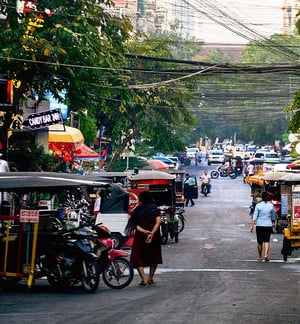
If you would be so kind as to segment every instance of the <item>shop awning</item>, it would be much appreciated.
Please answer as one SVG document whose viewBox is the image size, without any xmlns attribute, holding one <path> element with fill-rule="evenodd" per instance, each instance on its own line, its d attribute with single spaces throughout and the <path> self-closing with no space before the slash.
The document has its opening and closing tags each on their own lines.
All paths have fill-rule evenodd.
<svg viewBox="0 0 300 324">
<path fill-rule="evenodd" d="M 71 151 L 73 152 L 81 148 L 84 144 L 84 137 L 79 129 L 59 124 L 49 126 L 48 141 L 48 149 L 55 151 Z"/>
<path fill-rule="evenodd" d="M 89 147 L 87 145 L 83 144 L 79 149 L 74 152 L 74 160 L 87 160 L 100 159 L 100 155 Z"/>
</svg>

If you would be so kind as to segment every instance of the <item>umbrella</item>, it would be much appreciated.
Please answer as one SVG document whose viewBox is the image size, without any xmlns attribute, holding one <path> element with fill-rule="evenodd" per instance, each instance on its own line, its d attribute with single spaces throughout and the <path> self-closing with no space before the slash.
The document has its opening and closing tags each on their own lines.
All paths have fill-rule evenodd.
<svg viewBox="0 0 300 324">
<path fill-rule="evenodd" d="M 295 160 L 297 161 L 294 161 L 286 166 L 286 169 L 299 169 L 300 167 L 300 160 Z"/>
<path fill-rule="evenodd" d="M 48 149 L 55 151 L 75 151 L 79 149 L 83 146 L 84 142 L 84 138 L 80 130 L 72 127 L 57 124 L 49 126 L 48 141 Z"/>
<path fill-rule="evenodd" d="M 79 149 L 74 152 L 74 160 L 88 160 L 99 159 L 100 157 L 100 155 L 89 147 L 87 145 L 83 144 Z"/>
<path fill-rule="evenodd" d="M 165 163 L 159 160 L 150 159 L 146 161 L 148 164 L 156 169 L 161 169 L 159 170 L 165 169 L 169 169 L 169 166 Z"/>
</svg>

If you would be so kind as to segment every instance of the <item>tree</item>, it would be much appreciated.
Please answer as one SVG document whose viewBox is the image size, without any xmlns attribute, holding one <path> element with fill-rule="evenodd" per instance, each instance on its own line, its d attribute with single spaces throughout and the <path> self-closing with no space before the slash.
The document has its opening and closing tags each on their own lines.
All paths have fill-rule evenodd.
<svg viewBox="0 0 300 324">
<path fill-rule="evenodd" d="M 167 37 L 148 36 L 142 41 L 130 43 L 129 50 L 132 55 L 130 60 L 128 61 L 127 68 L 132 72 L 128 74 L 129 82 L 129 90 L 120 92 L 118 97 L 119 103 L 109 105 L 110 109 L 106 111 L 106 117 L 110 116 L 111 123 L 114 125 L 112 136 L 116 143 L 119 142 L 108 169 L 112 169 L 115 162 L 126 147 L 130 140 L 134 138 L 147 143 L 160 151 L 172 152 L 176 150 L 183 150 L 186 144 L 184 135 L 187 134 L 194 124 L 194 118 L 184 104 L 189 101 L 192 91 L 195 86 L 194 79 L 186 81 L 186 80 L 174 81 L 182 76 L 181 72 L 176 72 L 176 63 L 166 63 L 162 58 L 172 58 L 172 50 L 174 46 L 173 38 Z M 161 59 L 151 59 L 152 55 Z M 121 134 L 125 135 L 121 143 Z M 121 108 L 122 114 L 117 113 Z M 174 80 L 170 85 L 170 80 Z"/>
<path fill-rule="evenodd" d="M 132 28 L 130 21 L 119 17 L 111 16 L 106 9 L 113 5 L 110 0 L 81 0 L 77 1 L 61 0 L 54 1 L 42 0 L 34 4 L 35 8 L 21 12 L 17 12 L 17 8 L 11 6 L 11 1 L 0 0 L 0 11 L 6 18 L 1 22 L 0 45 L 0 71 L 10 79 L 16 80 L 12 105 L 5 112 L 4 126 L 0 129 L 2 144 L 6 145 L 7 132 L 10 126 L 13 115 L 19 113 L 19 106 L 25 94 L 32 90 L 42 99 L 46 91 L 50 91 L 56 99 L 65 100 L 74 112 L 85 107 L 92 114 L 103 105 L 102 97 L 109 97 L 111 89 L 109 85 L 119 85 L 125 80 L 119 74 L 117 68 L 122 66 L 124 59 L 124 42 L 129 39 Z M 60 93 L 64 89 L 66 93 L 66 99 L 61 98 Z"/>
<path fill-rule="evenodd" d="M 285 108 L 285 112 L 289 113 L 291 117 L 288 126 L 288 130 L 295 133 L 299 133 L 300 127 L 300 109 L 299 111 L 300 105 L 300 90 L 298 89 L 294 94 L 293 101 L 291 104 L 286 107 Z M 298 35 L 300 32 L 300 23 L 298 18 L 296 25 L 297 31 L 298 29 Z M 300 12 L 299 10 L 297 17 L 299 18 Z"/>
</svg>

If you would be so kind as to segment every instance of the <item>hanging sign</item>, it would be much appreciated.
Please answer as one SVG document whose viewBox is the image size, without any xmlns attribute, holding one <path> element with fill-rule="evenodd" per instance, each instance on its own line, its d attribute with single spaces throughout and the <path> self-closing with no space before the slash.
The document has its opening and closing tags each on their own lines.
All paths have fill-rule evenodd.
<svg viewBox="0 0 300 324">
<path fill-rule="evenodd" d="M 30 114 L 23 122 L 23 126 L 28 127 L 32 129 L 37 129 L 64 122 L 63 121 L 62 114 L 60 109 L 55 109 L 48 111 L 44 111 L 37 113 Z"/>
</svg>

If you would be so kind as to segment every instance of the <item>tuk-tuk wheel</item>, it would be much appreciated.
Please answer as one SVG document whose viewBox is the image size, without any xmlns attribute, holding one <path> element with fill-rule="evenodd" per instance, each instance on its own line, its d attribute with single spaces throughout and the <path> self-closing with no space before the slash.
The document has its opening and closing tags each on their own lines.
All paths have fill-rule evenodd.
<svg viewBox="0 0 300 324">
<path fill-rule="evenodd" d="M 283 261 L 286 262 L 289 254 L 290 256 L 292 253 L 292 249 L 293 251 L 292 247 L 290 239 L 289 241 L 286 237 L 283 240 L 283 244 L 282 248 L 281 253 L 283 256 Z"/>
</svg>

